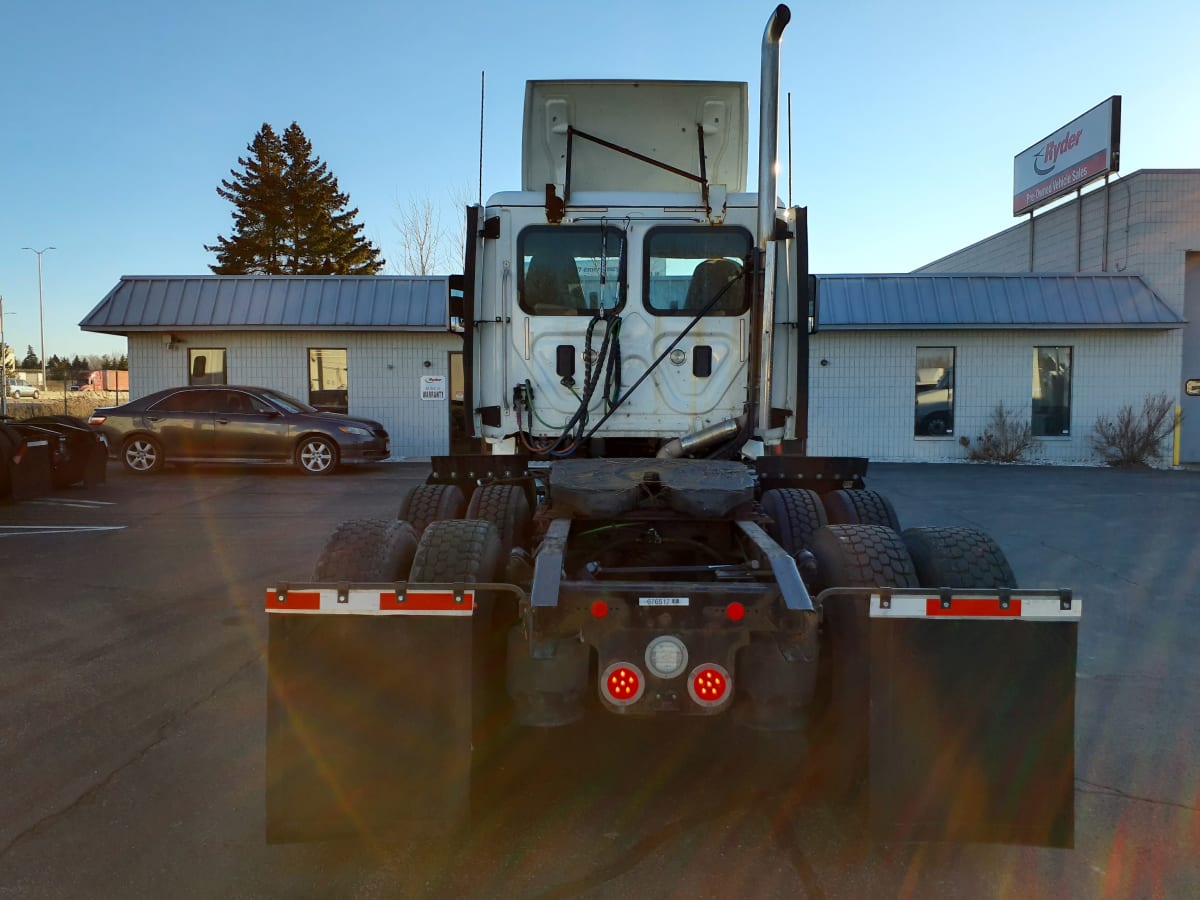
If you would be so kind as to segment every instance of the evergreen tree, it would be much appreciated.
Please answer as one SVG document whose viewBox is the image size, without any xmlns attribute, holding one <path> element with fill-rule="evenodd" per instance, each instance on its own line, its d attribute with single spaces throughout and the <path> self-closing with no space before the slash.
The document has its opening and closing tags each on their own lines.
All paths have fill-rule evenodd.
<svg viewBox="0 0 1200 900">
<path fill-rule="evenodd" d="M 29 370 L 33 369 L 37 369 L 41 367 L 41 362 L 31 345 L 27 345 L 27 353 L 21 363 L 21 368 Z"/>
<path fill-rule="evenodd" d="M 217 274 L 332 274 L 375 275 L 385 266 L 377 248 L 361 236 L 364 225 L 352 222 L 358 214 L 357 208 L 347 210 L 349 196 L 339 191 L 337 181 L 320 159 L 312 156 L 312 145 L 295 121 L 280 138 L 266 122 L 248 146 L 249 156 L 237 159 L 243 171 L 231 170 L 232 180 L 223 180 L 216 192 L 235 206 L 232 238 L 218 237 L 216 245 L 205 245 L 205 249 L 217 254 L 218 263 L 209 267 Z"/>
</svg>

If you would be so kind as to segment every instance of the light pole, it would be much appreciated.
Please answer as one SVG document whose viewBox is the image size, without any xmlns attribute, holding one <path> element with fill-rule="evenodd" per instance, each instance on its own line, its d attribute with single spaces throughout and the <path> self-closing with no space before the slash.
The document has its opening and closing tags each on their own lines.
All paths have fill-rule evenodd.
<svg viewBox="0 0 1200 900">
<path fill-rule="evenodd" d="M 39 250 L 28 247 L 21 248 L 37 254 L 38 266 L 39 325 L 40 337 L 40 354 L 42 375 L 41 386 L 43 390 L 48 390 L 46 375 L 46 365 L 44 335 L 44 319 L 42 285 L 42 255 L 49 250 L 55 250 L 55 246 L 49 246 Z"/>
<path fill-rule="evenodd" d="M 3 309 L 3 295 L 0 295 L 0 416 L 7 416 L 7 397 L 8 393 L 7 378 L 7 358 L 8 348 L 4 336 L 4 316 L 12 313 L 5 313 Z"/>
</svg>

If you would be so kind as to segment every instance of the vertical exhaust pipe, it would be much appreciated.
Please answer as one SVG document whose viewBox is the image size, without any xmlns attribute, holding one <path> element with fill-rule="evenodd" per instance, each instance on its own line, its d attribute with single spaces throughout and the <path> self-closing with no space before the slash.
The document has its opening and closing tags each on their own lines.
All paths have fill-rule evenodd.
<svg viewBox="0 0 1200 900">
<path fill-rule="evenodd" d="M 783 32 L 790 20 L 790 8 L 781 3 L 774 11 L 766 26 L 763 37 L 761 61 L 758 205 L 758 247 L 765 250 L 774 233 L 777 177 L 779 85 L 780 79 L 780 43 Z"/>
</svg>

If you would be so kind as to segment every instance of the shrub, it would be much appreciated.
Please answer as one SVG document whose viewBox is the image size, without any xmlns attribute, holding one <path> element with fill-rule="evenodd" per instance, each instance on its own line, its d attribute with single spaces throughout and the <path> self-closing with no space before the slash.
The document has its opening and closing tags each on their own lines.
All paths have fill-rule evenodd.
<svg viewBox="0 0 1200 900">
<path fill-rule="evenodd" d="M 1174 427 L 1174 402 L 1163 393 L 1145 398 L 1140 412 L 1136 413 L 1131 405 L 1122 406 L 1114 418 L 1099 416 L 1096 420 L 1091 438 L 1092 447 L 1107 464 L 1118 467 L 1144 466 L 1160 460 L 1164 455 L 1164 442 L 1172 434 Z"/>
<path fill-rule="evenodd" d="M 1026 452 L 1032 448 L 1033 442 L 1031 428 L 1028 421 L 1020 421 L 1002 403 L 997 405 L 988 424 L 973 446 L 967 436 L 960 437 L 960 444 L 968 449 L 968 458 L 973 461 L 1002 462 L 1010 463 L 1022 460 Z"/>
</svg>

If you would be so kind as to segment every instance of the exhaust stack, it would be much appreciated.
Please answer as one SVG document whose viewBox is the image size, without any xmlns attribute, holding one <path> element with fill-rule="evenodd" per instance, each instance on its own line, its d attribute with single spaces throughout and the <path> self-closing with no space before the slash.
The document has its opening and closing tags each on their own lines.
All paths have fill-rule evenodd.
<svg viewBox="0 0 1200 900">
<path fill-rule="evenodd" d="M 790 20 L 790 10 L 786 4 L 780 4 L 774 11 L 766 26 L 763 37 L 761 62 L 758 206 L 758 247 L 765 250 L 774 233 L 777 175 L 779 83 L 780 79 L 780 43 L 783 32 Z"/>
</svg>

